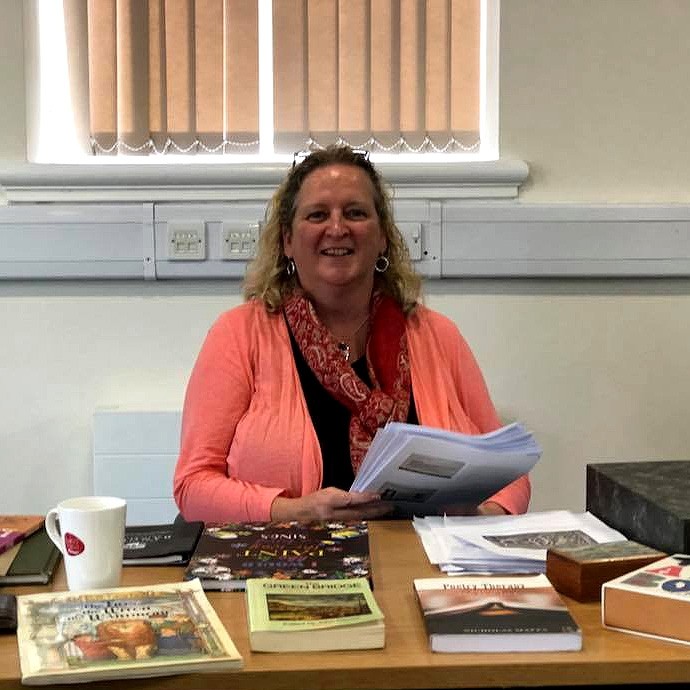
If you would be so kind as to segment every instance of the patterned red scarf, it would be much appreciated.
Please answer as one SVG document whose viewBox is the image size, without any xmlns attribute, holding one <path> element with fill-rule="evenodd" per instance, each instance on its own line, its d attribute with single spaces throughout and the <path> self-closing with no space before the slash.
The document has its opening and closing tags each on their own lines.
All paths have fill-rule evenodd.
<svg viewBox="0 0 690 690">
<path fill-rule="evenodd" d="M 377 429 L 389 421 L 406 421 L 408 416 L 411 386 L 410 372 L 405 325 L 405 316 L 398 304 L 391 298 L 377 293 L 372 300 L 370 312 L 370 333 L 366 349 L 367 368 L 372 384 L 372 390 L 358 377 L 350 364 L 345 360 L 336 340 L 318 318 L 312 304 L 303 293 L 297 292 L 287 299 L 284 310 L 286 321 L 306 361 L 318 380 L 331 395 L 351 411 L 349 432 L 351 465 L 356 474 Z"/>
</svg>

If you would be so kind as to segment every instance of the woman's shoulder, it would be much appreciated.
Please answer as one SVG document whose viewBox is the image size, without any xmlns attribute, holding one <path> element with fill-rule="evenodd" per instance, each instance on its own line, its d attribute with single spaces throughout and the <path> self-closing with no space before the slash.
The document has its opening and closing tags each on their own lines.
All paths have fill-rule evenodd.
<svg viewBox="0 0 690 690">
<path fill-rule="evenodd" d="M 419 303 L 408 317 L 408 322 L 411 328 L 423 332 L 430 328 L 444 335 L 457 337 L 460 331 L 454 321 L 442 313 L 429 308 Z"/>
<path fill-rule="evenodd" d="M 223 312 L 217 318 L 215 324 L 224 327 L 234 327 L 245 324 L 269 323 L 276 320 L 280 314 L 268 310 L 262 301 L 256 299 L 252 299 L 245 302 Z"/>
</svg>

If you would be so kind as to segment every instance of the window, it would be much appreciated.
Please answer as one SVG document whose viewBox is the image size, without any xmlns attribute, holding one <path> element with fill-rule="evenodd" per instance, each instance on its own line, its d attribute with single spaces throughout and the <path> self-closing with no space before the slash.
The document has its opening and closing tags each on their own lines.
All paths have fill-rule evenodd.
<svg viewBox="0 0 690 690">
<path fill-rule="evenodd" d="M 179 153 L 215 161 L 282 160 L 296 150 L 340 140 L 372 150 L 378 160 L 394 159 L 491 160 L 497 159 L 498 0 L 148 0 L 35 0 L 35 79 L 28 80 L 33 93 L 35 123 L 30 123 L 29 158 L 38 162 L 110 161 L 126 158 L 127 162 L 173 160 Z"/>
</svg>

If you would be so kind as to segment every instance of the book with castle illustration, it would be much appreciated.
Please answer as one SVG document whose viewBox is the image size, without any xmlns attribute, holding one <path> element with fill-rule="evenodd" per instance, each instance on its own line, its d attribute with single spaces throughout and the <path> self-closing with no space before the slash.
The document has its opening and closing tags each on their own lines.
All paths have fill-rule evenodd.
<svg viewBox="0 0 690 690">
<path fill-rule="evenodd" d="M 207 523 L 185 572 L 185 579 L 199 578 L 205 590 L 244 590 L 246 579 L 273 577 L 279 579 L 344 579 L 356 577 L 365 577 L 371 579 L 367 521 L 336 521 L 305 523 L 289 522 L 256 522 L 215 524 Z"/>
<path fill-rule="evenodd" d="M 385 636 L 384 617 L 365 578 L 353 578 L 341 580 L 277 580 L 273 578 L 248 579 L 246 590 L 247 613 L 251 650 L 263 652 L 290 652 L 380 648 L 384 646 Z"/>
<path fill-rule="evenodd" d="M 515 652 L 538 651 L 578 651 L 582 645 L 582 632 L 563 601 L 544 574 L 508 576 L 467 576 L 414 579 L 414 586 L 422 612 L 432 652 Z"/>
<path fill-rule="evenodd" d="M 230 670 L 242 667 L 242 658 L 197 581 L 139 587 L 127 587 L 79 592 L 56 592 L 17 596 L 17 632 L 22 680 L 26 685 L 46 685 L 130 677 L 143 677 Z"/>
<path fill-rule="evenodd" d="M 622 631 L 690 645 L 690 554 L 675 554 L 658 560 L 604 583 L 602 587 L 602 623 L 606 627 Z"/>
</svg>

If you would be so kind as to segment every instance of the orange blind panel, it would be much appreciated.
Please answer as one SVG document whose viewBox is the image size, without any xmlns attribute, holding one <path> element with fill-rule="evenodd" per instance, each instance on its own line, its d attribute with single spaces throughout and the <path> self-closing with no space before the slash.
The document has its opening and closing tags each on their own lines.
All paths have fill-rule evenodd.
<svg viewBox="0 0 690 690">
<path fill-rule="evenodd" d="M 477 143 L 479 134 L 479 60 L 480 0 L 273 0 L 275 149 L 288 152 L 306 146 L 312 139 L 323 146 L 340 136 L 353 145 L 400 150 L 451 149 L 461 142 Z"/>
<path fill-rule="evenodd" d="M 246 150 L 258 149 L 258 0 L 88 0 L 88 30 L 90 129 L 96 153 L 115 147 L 122 153 L 161 151 L 221 151 L 236 145 L 251 145 Z"/>
</svg>

